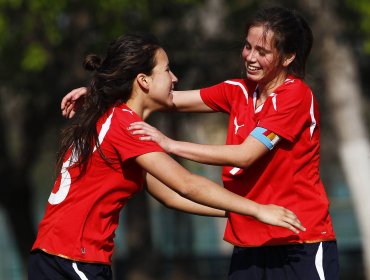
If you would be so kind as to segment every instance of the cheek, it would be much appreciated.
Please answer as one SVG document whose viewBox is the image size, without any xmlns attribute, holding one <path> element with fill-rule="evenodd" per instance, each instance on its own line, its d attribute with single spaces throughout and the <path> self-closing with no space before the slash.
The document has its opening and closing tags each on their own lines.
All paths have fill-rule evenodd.
<svg viewBox="0 0 370 280">
<path fill-rule="evenodd" d="M 249 51 L 244 47 L 241 53 L 243 59 L 246 59 L 249 53 Z"/>
<path fill-rule="evenodd" d="M 265 58 L 260 59 L 260 64 L 263 68 L 268 69 L 274 68 L 275 64 L 275 63 L 272 58 L 265 57 Z"/>
</svg>

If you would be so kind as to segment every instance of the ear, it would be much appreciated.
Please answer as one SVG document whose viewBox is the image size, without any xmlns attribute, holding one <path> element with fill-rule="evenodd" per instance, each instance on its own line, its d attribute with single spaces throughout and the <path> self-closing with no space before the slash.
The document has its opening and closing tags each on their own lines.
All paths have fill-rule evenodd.
<svg viewBox="0 0 370 280">
<path fill-rule="evenodd" d="M 146 90 L 150 89 L 149 88 L 148 78 L 149 78 L 148 76 L 142 73 L 141 73 L 137 75 L 136 79 L 140 87 Z"/>
<path fill-rule="evenodd" d="M 289 54 L 284 58 L 283 65 L 284 67 L 288 67 L 293 60 L 295 59 L 296 55 L 296 53 L 291 53 L 293 54 Z"/>
</svg>

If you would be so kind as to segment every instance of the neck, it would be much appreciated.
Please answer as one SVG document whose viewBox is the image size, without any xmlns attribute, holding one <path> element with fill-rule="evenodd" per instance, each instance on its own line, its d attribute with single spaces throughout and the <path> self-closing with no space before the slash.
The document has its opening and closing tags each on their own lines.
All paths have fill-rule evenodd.
<svg viewBox="0 0 370 280">
<path fill-rule="evenodd" d="M 258 99 L 259 98 L 265 99 L 274 92 L 276 88 L 283 84 L 287 76 L 288 75 L 284 72 L 283 72 L 272 80 L 265 83 L 258 83 L 259 93 Z"/>
<path fill-rule="evenodd" d="M 144 102 L 137 96 L 132 96 L 126 103 L 127 106 L 132 110 L 143 120 L 145 120 L 152 112 L 152 110 L 148 108 L 147 109 L 145 105 L 144 107 Z"/>
</svg>

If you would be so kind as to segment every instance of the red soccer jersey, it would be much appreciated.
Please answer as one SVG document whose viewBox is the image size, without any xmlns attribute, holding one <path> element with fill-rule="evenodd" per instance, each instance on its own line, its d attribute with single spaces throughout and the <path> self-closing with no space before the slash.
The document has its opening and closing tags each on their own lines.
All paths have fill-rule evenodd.
<svg viewBox="0 0 370 280">
<path fill-rule="evenodd" d="M 290 77 L 271 94 L 264 103 L 262 108 L 256 108 L 256 85 L 249 81 L 241 80 L 232 80 L 201 90 L 201 98 L 212 110 L 225 112 L 230 115 L 227 144 L 241 144 L 256 126 L 262 127 L 279 135 L 282 139 L 275 148 L 247 169 L 242 169 L 230 166 L 224 166 L 222 175 L 225 187 L 233 192 L 262 204 L 275 204 L 283 206 L 293 211 L 298 217 L 307 230 L 296 235 L 287 229 L 262 223 L 251 217 L 230 213 L 226 227 L 224 239 L 234 245 L 243 246 L 284 245 L 282 244 L 336 240 L 329 212 L 329 202 L 320 178 L 319 169 L 319 158 L 320 138 L 318 105 L 314 96 L 308 86 L 301 80 Z"/>
<path fill-rule="evenodd" d="M 111 164 L 105 162 L 96 149 L 94 152 L 86 172 L 81 178 L 76 179 L 79 173 L 79 167 L 69 166 L 71 152 L 68 153 L 60 175 L 57 179 L 49 199 L 45 215 L 40 224 L 37 237 L 32 249 L 40 249 L 52 254 L 79 261 L 111 264 L 111 257 L 113 252 L 115 231 L 118 225 L 120 211 L 131 196 L 142 189 L 144 178 L 143 169 L 133 160 L 137 156 L 151 152 L 164 152 L 155 142 L 146 142 L 139 140 L 139 136 L 131 134 L 127 129 L 131 122 L 141 121 L 141 118 L 124 104 L 111 109 L 97 122 L 100 146 L 105 156 L 110 160 Z"/>
</svg>

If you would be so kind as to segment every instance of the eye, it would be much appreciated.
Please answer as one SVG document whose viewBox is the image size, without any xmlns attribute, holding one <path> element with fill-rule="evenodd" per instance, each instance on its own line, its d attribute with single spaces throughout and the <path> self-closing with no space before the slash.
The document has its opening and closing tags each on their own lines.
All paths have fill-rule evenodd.
<svg viewBox="0 0 370 280">
<path fill-rule="evenodd" d="M 251 48 L 251 46 L 247 41 L 244 46 L 245 49 L 250 50 Z"/>
</svg>

